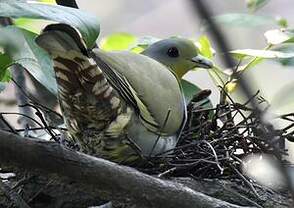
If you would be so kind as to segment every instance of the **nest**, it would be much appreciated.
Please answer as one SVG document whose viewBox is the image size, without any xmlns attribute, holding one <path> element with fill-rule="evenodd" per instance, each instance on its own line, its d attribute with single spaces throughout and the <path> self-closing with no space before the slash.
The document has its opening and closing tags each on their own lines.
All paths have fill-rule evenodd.
<svg viewBox="0 0 294 208">
<path fill-rule="evenodd" d="M 268 102 L 260 96 L 258 92 L 243 104 L 237 103 L 222 89 L 220 93 L 222 98 L 219 104 L 214 108 L 207 108 L 208 97 L 211 93 L 210 90 L 204 90 L 197 94 L 188 105 L 188 119 L 179 141 L 175 149 L 160 155 L 148 159 L 148 164 L 139 169 L 150 174 L 158 174 L 159 176 L 174 177 L 180 176 L 185 177 L 208 178 L 240 178 L 244 180 L 246 178 L 241 172 L 244 157 L 253 154 L 270 154 L 280 159 L 288 153 L 285 147 L 285 140 L 292 140 L 294 131 L 290 131 L 294 124 L 294 114 L 290 114 L 279 116 L 279 118 L 288 121 L 288 126 L 275 131 L 271 125 L 264 126 L 260 119 L 260 115 L 254 109 L 250 107 L 250 102 L 254 99 L 261 105 L 265 105 L 264 112 L 268 109 Z M 274 140 L 269 137 L 274 136 Z"/>
<path fill-rule="evenodd" d="M 177 146 L 171 150 L 152 157 L 144 158 L 141 163 L 134 166 L 141 171 L 149 174 L 169 177 L 178 177 L 217 178 L 230 178 L 239 177 L 244 178 L 241 172 L 241 167 L 245 156 L 256 153 L 272 154 L 281 159 L 283 155 L 287 154 L 284 143 L 286 139 L 292 141 L 294 140 L 294 131 L 290 131 L 294 124 L 294 113 L 280 116 L 278 118 L 288 121 L 289 125 L 281 129 L 275 130 L 270 126 L 265 127 L 260 120 L 260 116 L 249 104 L 253 99 L 257 100 L 259 104 L 266 104 L 265 111 L 268 105 L 266 100 L 261 97 L 258 92 L 246 102 L 242 104 L 235 102 L 222 88 L 220 92 L 222 98 L 216 107 L 208 107 L 207 103 L 210 102 L 208 98 L 211 93 L 211 90 L 203 90 L 193 97 L 187 107 L 188 119 L 179 139 Z M 56 125 L 62 123 L 62 116 L 36 102 L 33 102 L 22 107 L 31 107 L 35 110 L 35 114 L 42 123 L 31 117 L 31 121 L 37 123 L 40 127 L 20 129 L 10 127 L 8 131 L 24 132 L 24 136 L 30 136 L 32 131 L 41 130 L 45 130 L 52 139 L 77 151 L 79 146 L 63 139 L 62 134 L 56 133 L 56 130 L 67 131 L 63 128 L 57 128 Z M 3 116 L 10 113 L 0 112 L 1 119 L 9 126 Z M 274 141 L 269 139 L 268 132 L 274 133 Z M 15 113 L 17 116 L 22 114 Z"/>
</svg>

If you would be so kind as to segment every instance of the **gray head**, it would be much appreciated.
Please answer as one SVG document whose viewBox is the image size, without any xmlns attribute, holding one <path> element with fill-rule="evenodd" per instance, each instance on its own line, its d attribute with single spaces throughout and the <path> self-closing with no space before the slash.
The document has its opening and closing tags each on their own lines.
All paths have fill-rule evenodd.
<svg viewBox="0 0 294 208">
<path fill-rule="evenodd" d="M 213 65 L 211 61 L 204 57 L 199 54 L 197 49 L 194 43 L 190 40 L 183 38 L 174 37 L 162 40 L 161 40 L 151 45 L 145 50 L 141 53 L 154 59 L 163 64 L 171 68 L 177 75 L 180 78 L 190 70 L 197 67 L 204 68 L 212 68 Z"/>
</svg>

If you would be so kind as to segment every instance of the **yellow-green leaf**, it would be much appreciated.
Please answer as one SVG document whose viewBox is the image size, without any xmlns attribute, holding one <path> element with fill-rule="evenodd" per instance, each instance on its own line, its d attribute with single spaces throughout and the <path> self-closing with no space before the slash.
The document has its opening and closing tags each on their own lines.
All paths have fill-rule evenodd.
<svg viewBox="0 0 294 208">
<path fill-rule="evenodd" d="M 117 33 L 113 34 L 103 38 L 100 43 L 100 48 L 107 51 L 120 50 L 127 50 L 136 43 L 137 38 L 134 36 L 128 33 Z"/>
<path fill-rule="evenodd" d="M 41 31 L 47 24 L 52 23 L 52 21 L 36 19 L 24 18 L 19 18 L 14 21 L 15 25 L 16 25 L 21 28 L 25 29 L 34 33 L 35 33 L 39 34 Z"/>
<path fill-rule="evenodd" d="M 199 46 L 200 44 L 199 50 L 200 54 L 208 58 L 212 58 L 214 53 L 214 51 L 209 40 L 206 35 L 205 37 L 204 35 L 202 36 L 198 39 Z"/>
</svg>

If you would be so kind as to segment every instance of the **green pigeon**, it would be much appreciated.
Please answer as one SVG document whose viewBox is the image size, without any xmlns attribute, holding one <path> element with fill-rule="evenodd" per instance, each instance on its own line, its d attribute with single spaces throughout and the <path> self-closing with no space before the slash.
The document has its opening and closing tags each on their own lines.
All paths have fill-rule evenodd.
<svg viewBox="0 0 294 208">
<path fill-rule="evenodd" d="M 83 152 L 119 163 L 129 165 L 151 156 L 162 154 L 174 148 L 176 144 L 186 119 L 186 105 L 178 78 L 191 69 L 197 67 L 211 68 L 213 63 L 199 55 L 195 46 L 190 40 L 181 38 L 171 38 L 159 41 L 150 46 L 141 54 L 136 54 L 128 51 L 106 52 L 100 49 L 87 49 L 82 37 L 77 29 L 67 24 L 52 24 L 47 26 L 36 39 L 36 43 L 42 48 L 46 50 L 52 58 L 54 63 L 54 69 L 58 86 L 58 95 L 59 101 L 69 136 L 72 140 L 78 144 Z"/>
</svg>

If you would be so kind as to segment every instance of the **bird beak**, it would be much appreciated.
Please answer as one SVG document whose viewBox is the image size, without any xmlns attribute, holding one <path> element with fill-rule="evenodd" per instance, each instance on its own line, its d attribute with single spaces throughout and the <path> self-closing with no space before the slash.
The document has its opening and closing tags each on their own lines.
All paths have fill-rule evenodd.
<svg viewBox="0 0 294 208">
<path fill-rule="evenodd" d="M 208 69 L 209 69 L 213 67 L 213 62 L 206 58 L 206 57 L 199 55 L 198 55 L 194 57 L 190 60 L 194 63 L 195 63 L 195 67 L 203 68 Z"/>
</svg>

